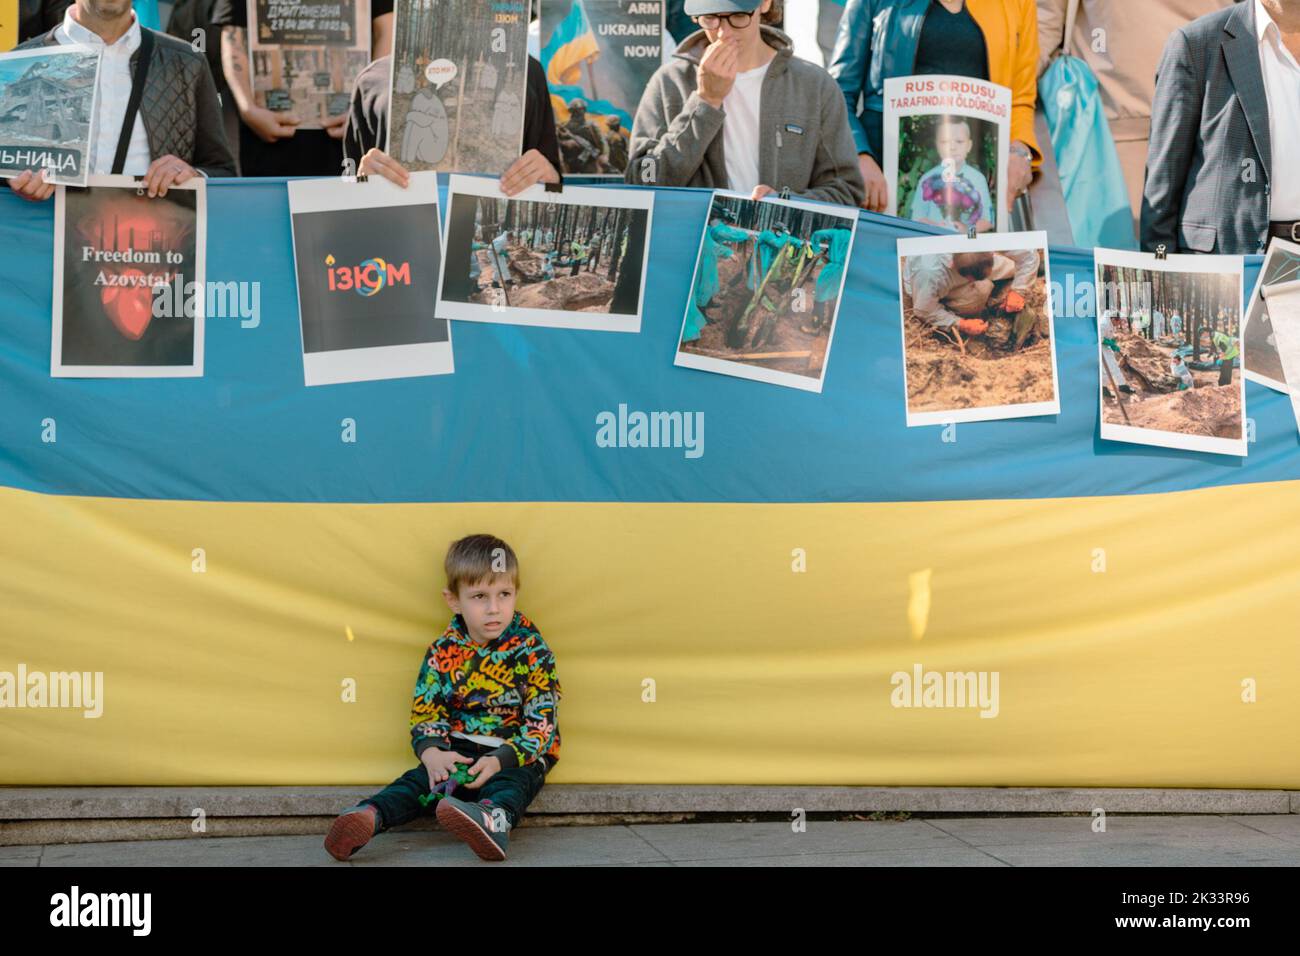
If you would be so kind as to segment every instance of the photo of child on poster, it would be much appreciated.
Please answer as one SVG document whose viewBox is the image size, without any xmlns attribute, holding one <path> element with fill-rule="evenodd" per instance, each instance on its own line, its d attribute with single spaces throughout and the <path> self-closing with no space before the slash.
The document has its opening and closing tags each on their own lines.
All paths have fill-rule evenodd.
<svg viewBox="0 0 1300 956">
<path fill-rule="evenodd" d="M 1243 335 L 1246 361 L 1244 369 L 1246 378 L 1278 391 L 1289 392 L 1287 380 L 1279 354 L 1275 324 L 1270 301 L 1263 293 L 1267 287 L 1300 280 L 1300 244 L 1273 237 L 1261 268 L 1247 309 Z"/>
<path fill-rule="evenodd" d="M 1009 150 L 1010 91 L 1004 87 L 967 77 L 921 76 L 886 79 L 884 169 L 889 192 L 888 213 L 966 234 L 971 226 L 978 233 L 1007 230 L 1010 219 L 1004 201 Z"/>
<path fill-rule="evenodd" d="M 546 73 L 565 174 L 623 176 L 628 160 L 628 147 L 633 117 L 643 91 L 662 61 L 664 4 L 658 0 L 550 0 L 542 5 L 540 61 Z"/>
<path fill-rule="evenodd" d="M 1039 231 L 982 236 L 972 240 L 962 236 L 898 240 L 907 426 L 915 426 L 1045 415 L 1060 412 L 1046 234 Z"/>
<path fill-rule="evenodd" d="M 395 0 L 396 23 L 393 45 L 387 152 L 411 171 L 469 172 L 499 175 L 520 155 L 523 133 L 526 86 L 529 6 L 526 0 Z"/>
<path fill-rule="evenodd" d="M 823 205 L 774 198 L 755 201 L 742 194 L 715 191 L 703 232 L 675 365 L 819 392 L 822 386 L 856 224 L 856 215 L 835 213 Z"/>
<path fill-rule="evenodd" d="M 1152 254 L 1096 249 L 1096 267 L 1101 426 L 1101 438 L 1219 454 L 1246 455 L 1244 377 L 1241 373 L 1241 342 L 1242 260 L 1232 256 L 1171 255 L 1160 261 Z"/>
<path fill-rule="evenodd" d="M 150 198 L 130 176 L 91 176 L 86 189 L 58 188 L 55 198 L 54 289 L 51 376 L 61 377 L 187 377 L 203 375 L 204 270 L 205 190 L 201 177 L 170 188 L 165 196 Z"/>
<path fill-rule="evenodd" d="M 274 0 L 247 0 L 249 61 L 252 71 L 252 91 L 257 104 L 273 111 L 291 113 L 300 120 L 295 129 L 321 129 L 329 118 L 346 115 L 355 80 L 371 59 L 371 20 L 369 0 L 330 0 L 290 4 Z"/>
<path fill-rule="evenodd" d="M 437 313 L 440 318 L 609 331 L 639 332 L 654 194 L 647 192 L 568 187 L 561 192 L 549 192 L 540 183 L 509 200 L 502 196 L 494 180 L 454 175 L 449 182 L 446 252 Z"/>
</svg>

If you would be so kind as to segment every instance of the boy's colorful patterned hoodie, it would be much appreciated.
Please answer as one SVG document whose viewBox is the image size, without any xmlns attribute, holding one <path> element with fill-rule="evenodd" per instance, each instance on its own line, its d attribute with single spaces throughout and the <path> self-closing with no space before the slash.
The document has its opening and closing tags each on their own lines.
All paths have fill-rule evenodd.
<svg viewBox="0 0 1300 956">
<path fill-rule="evenodd" d="M 554 656 L 531 621 L 517 611 L 501 636 L 482 645 L 471 639 L 462 615 L 456 614 L 444 633 L 429 646 L 417 680 L 410 719 L 413 748 L 418 758 L 429 746 L 452 749 L 451 733 L 495 736 L 507 741 L 490 754 L 499 758 L 503 770 L 526 765 L 545 755 L 550 766 L 558 760 L 560 741 L 556 709 L 561 695 Z"/>
</svg>

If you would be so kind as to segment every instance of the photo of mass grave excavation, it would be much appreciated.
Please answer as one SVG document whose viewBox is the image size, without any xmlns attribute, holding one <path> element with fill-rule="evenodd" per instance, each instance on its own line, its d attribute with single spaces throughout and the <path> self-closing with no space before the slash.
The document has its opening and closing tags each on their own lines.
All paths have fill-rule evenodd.
<svg viewBox="0 0 1300 956">
<path fill-rule="evenodd" d="M 471 249 L 471 292 L 463 301 L 490 305 L 500 302 L 510 308 L 559 310 L 568 312 L 635 313 L 638 307 L 647 215 L 645 210 L 625 208 L 470 197 L 456 198 L 475 203 L 475 236 Z M 507 277 L 503 289 L 500 275 Z"/>
<path fill-rule="evenodd" d="M 1101 268 L 1098 310 L 1102 359 L 1101 379 L 1103 420 L 1109 424 L 1212 437 L 1241 439 L 1243 418 L 1239 343 L 1240 289 L 1236 274 L 1167 272 L 1106 265 Z"/>
<path fill-rule="evenodd" d="M 902 299 L 908 411 L 919 413 L 1052 402 L 1056 398 L 1044 250 L 1027 249 L 913 255 L 902 258 Z"/>
<path fill-rule="evenodd" d="M 836 316 L 852 235 L 851 224 L 844 216 L 820 213 L 800 207 L 715 195 L 705 230 L 680 351 L 815 378 L 820 377 Z"/>
</svg>

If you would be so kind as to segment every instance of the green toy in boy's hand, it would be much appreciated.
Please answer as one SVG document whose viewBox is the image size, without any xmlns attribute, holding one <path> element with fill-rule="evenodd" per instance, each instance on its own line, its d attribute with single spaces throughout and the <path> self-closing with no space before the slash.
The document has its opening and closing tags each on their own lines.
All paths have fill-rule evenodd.
<svg viewBox="0 0 1300 956">
<path fill-rule="evenodd" d="M 450 775 L 448 780 L 434 787 L 428 795 L 419 795 L 417 798 L 422 806 L 426 807 L 446 795 L 454 786 L 467 784 L 472 782 L 477 778 L 478 774 L 472 774 L 463 766 L 458 766 Z"/>
</svg>

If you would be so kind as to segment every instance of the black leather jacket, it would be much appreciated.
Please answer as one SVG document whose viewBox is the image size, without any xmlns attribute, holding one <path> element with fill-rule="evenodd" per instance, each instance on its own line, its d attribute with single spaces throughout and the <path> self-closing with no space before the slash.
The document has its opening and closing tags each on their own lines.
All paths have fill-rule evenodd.
<svg viewBox="0 0 1300 956">
<path fill-rule="evenodd" d="M 39 35 L 50 29 L 57 27 L 64 19 L 66 8 L 71 5 L 71 0 L 19 0 L 19 25 L 18 40 L 22 42 Z"/>
<path fill-rule="evenodd" d="M 209 176 L 236 176 L 235 162 L 225 137 L 220 107 L 210 69 L 205 58 L 192 50 L 188 43 L 153 30 L 154 49 L 140 106 L 140 117 L 144 125 L 152 158 L 172 154 Z M 55 28 L 20 45 L 18 49 L 57 44 Z M 130 61 L 133 72 L 138 58 L 138 49 Z"/>
</svg>

